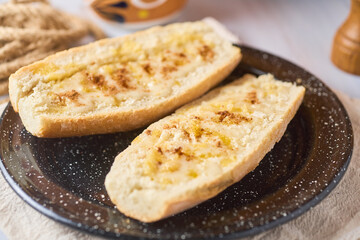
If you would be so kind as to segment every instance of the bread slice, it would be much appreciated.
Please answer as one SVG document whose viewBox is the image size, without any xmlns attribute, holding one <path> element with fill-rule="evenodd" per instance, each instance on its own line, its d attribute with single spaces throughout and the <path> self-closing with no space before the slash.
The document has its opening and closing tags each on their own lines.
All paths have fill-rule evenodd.
<svg viewBox="0 0 360 240">
<path fill-rule="evenodd" d="M 213 197 L 230 185 L 238 181 L 255 168 L 265 155 L 283 135 L 288 124 L 295 114 L 302 101 L 305 91 L 304 87 L 295 85 L 291 83 L 274 80 L 273 75 L 263 75 L 257 78 L 251 75 L 247 75 L 226 86 L 217 88 L 199 99 L 179 109 L 172 115 L 162 119 L 151 125 L 133 141 L 131 145 L 117 156 L 110 171 L 106 177 L 105 186 L 111 200 L 121 212 L 130 217 L 146 222 L 153 222 L 184 210 Z"/>
<path fill-rule="evenodd" d="M 157 27 L 123 37 L 102 40 L 85 46 L 75 48 L 55 54 L 43 60 L 22 68 L 10 77 L 9 89 L 10 99 L 15 111 L 18 111 L 26 129 L 34 135 L 41 137 L 58 137 L 107 133 L 135 129 L 150 123 L 189 101 L 201 95 L 228 75 L 240 61 L 241 56 L 240 49 L 234 46 L 215 32 L 212 27 L 203 21 L 173 24 L 163 27 Z"/>
</svg>

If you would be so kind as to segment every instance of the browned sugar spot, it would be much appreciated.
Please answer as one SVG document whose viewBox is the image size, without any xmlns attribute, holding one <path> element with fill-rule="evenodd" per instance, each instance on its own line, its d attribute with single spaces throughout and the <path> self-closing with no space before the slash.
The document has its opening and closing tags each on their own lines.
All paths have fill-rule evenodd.
<svg viewBox="0 0 360 240">
<path fill-rule="evenodd" d="M 64 106 L 66 105 L 66 99 L 75 103 L 78 105 L 83 105 L 79 103 L 78 104 L 78 99 L 80 95 L 76 90 L 72 90 L 62 93 L 55 94 L 55 97 L 53 99 L 53 103 L 55 103 Z"/>
<path fill-rule="evenodd" d="M 201 138 L 203 134 L 208 135 L 212 134 L 210 132 L 206 132 L 204 128 L 198 128 L 200 129 L 195 129 L 194 135 L 196 139 L 197 139 Z"/>
<path fill-rule="evenodd" d="M 189 63 L 189 60 L 188 60 L 186 55 L 185 54 L 180 52 L 181 53 L 174 53 L 174 57 L 175 57 L 173 61 L 173 64 L 176 66 L 181 66 L 187 63 Z"/>
<path fill-rule="evenodd" d="M 152 131 L 148 129 L 146 131 L 145 129 L 145 134 L 150 135 L 151 135 Z"/>
<path fill-rule="evenodd" d="M 182 131 L 184 134 L 185 138 L 189 140 L 190 142 L 191 140 L 191 139 L 190 135 L 188 131 L 184 129 L 182 129 Z"/>
<path fill-rule="evenodd" d="M 169 65 L 165 66 L 164 65 L 161 69 L 161 73 L 165 76 L 169 75 L 168 74 L 177 70 L 177 67 Z"/>
<path fill-rule="evenodd" d="M 224 111 L 215 112 L 217 113 L 215 114 L 219 116 L 218 117 L 212 119 L 214 120 L 221 123 L 234 124 L 238 124 L 244 121 L 248 122 L 252 120 L 251 118 L 246 117 L 239 114 L 237 114 L 230 112 L 226 110 Z"/>
<path fill-rule="evenodd" d="M 163 129 L 167 129 L 176 128 L 178 127 L 174 124 L 172 125 L 165 124 L 163 127 Z"/>
<path fill-rule="evenodd" d="M 174 155 L 175 154 L 181 155 L 180 156 L 184 154 L 182 151 L 182 147 L 181 146 L 176 148 L 173 150 Z"/>
<path fill-rule="evenodd" d="M 178 67 L 190 62 L 185 53 L 181 52 L 173 52 L 169 50 L 165 50 L 164 52 L 165 56 L 163 56 L 161 60 L 163 63 L 167 63 L 169 65 L 174 66 L 176 67 L 170 67 L 171 71 L 177 70 L 176 66 L 177 67 Z M 167 67 L 165 67 L 169 69 L 164 69 L 165 71 L 170 69 Z M 164 75 L 165 72 L 161 70 Z"/>
<path fill-rule="evenodd" d="M 113 95 L 118 93 L 120 91 L 114 86 L 109 86 L 108 85 L 107 90 L 105 95 Z"/>
<path fill-rule="evenodd" d="M 66 92 L 62 95 L 64 96 L 71 100 L 75 101 L 79 99 L 77 98 L 81 95 L 75 90 L 71 90 L 71 91 Z"/>
<path fill-rule="evenodd" d="M 179 156 L 184 156 L 186 161 L 191 161 L 189 160 L 193 159 L 193 156 L 188 154 L 184 152 L 181 146 L 176 148 L 175 148 L 169 151 L 171 152 L 169 153 L 176 154 Z"/>
<path fill-rule="evenodd" d="M 225 118 L 229 116 L 233 116 L 233 113 L 231 113 L 228 111 L 218 111 L 220 112 L 215 113 L 219 115 L 219 121 L 222 122 Z"/>
<path fill-rule="evenodd" d="M 162 148 L 161 147 L 157 147 L 157 151 L 161 154 L 163 154 Z"/>
<path fill-rule="evenodd" d="M 196 116 L 192 116 L 192 118 L 198 120 L 202 120 L 202 118 L 198 116 L 194 115 Z"/>
<path fill-rule="evenodd" d="M 209 61 L 213 60 L 214 56 L 215 55 L 213 50 L 208 46 L 206 45 L 201 46 L 198 50 L 198 51 L 204 61 Z"/>
<path fill-rule="evenodd" d="M 135 87 L 129 85 L 130 81 L 130 78 L 128 77 L 128 73 L 127 69 L 123 68 L 116 70 L 115 73 L 113 75 L 113 79 L 117 82 L 120 87 L 127 89 L 135 89 Z"/>
<path fill-rule="evenodd" d="M 86 79 L 97 88 L 101 90 L 104 94 L 106 96 L 115 94 L 119 92 L 119 91 L 115 86 L 111 85 L 110 85 L 105 81 L 105 77 L 102 75 L 91 73 L 85 72 Z"/>
<path fill-rule="evenodd" d="M 99 87 L 103 87 L 106 83 L 105 82 L 105 77 L 102 75 L 98 75 L 91 73 L 86 73 L 87 79 L 88 80 L 95 85 Z"/>
<path fill-rule="evenodd" d="M 183 53 L 177 53 L 175 54 L 181 58 L 186 58 L 186 55 Z"/>
<path fill-rule="evenodd" d="M 246 101 L 251 103 L 252 104 L 258 104 L 259 102 L 259 98 L 258 100 L 256 91 L 252 91 L 248 93 L 247 94 L 245 100 Z"/>
<path fill-rule="evenodd" d="M 148 63 L 146 64 L 145 64 L 142 66 L 144 71 L 148 74 L 150 75 L 153 74 L 153 70 L 152 66 Z"/>
<path fill-rule="evenodd" d="M 52 103 L 55 104 L 62 106 L 65 106 L 66 105 L 65 100 L 65 98 L 63 98 L 58 94 L 54 94 L 52 97 Z"/>
</svg>

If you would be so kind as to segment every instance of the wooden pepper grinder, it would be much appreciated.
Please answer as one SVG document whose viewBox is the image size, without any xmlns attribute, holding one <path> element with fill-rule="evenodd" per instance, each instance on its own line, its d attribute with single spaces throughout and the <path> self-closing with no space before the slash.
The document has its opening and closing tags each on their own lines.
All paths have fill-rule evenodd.
<svg viewBox="0 0 360 240">
<path fill-rule="evenodd" d="M 352 0 L 350 12 L 348 17 L 341 27 L 338 30 L 334 38 L 331 59 L 334 64 L 341 69 L 345 71 L 353 74 L 360 75 L 360 0 Z"/>
</svg>

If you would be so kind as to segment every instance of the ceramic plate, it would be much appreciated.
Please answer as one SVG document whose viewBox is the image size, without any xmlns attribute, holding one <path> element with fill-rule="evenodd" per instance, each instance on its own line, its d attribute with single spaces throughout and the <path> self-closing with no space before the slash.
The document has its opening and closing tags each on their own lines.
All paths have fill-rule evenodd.
<svg viewBox="0 0 360 240">
<path fill-rule="evenodd" d="M 153 238 L 170 239 L 229 238 L 237 238 L 255 234 L 286 222 L 300 215 L 324 199 L 337 184 L 344 174 L 349 163 L 353 147 L 353 133 L 349 118 L 344 108 L 336 96 L 320 80 L 301 68 L 283 59 L 249 47 L 242 46 L 243 58 L 242 62 L 225 82 L 229 82 L 247 73 L 260 74 L 266 72 L 273 73 L 277 78 L 285 81 L 296 82 L 306 87 L 306 95 L 298 112 L 289 125 L 283 138 L 265 158 L 256 169 L 239 182 L 230 187 L 215 197 L 189 210 L 156 223 L 146 224 L 126 217 L 116 210 L 110 201 L 103 185 L 104 179 L 111 166 L 115 156 L 129 145 L 133 138 L 139 134 L 141 130 L 131 132 L 70 138 L 42 139 L 33 136 L 25 130 L 19 117 L 9 104 L 2 117 L 1 130 L 1 169 L 4 176 L 16 193 L 36 210 L 57 221 L 83 231 L 111 238 Z"/>
</svg>

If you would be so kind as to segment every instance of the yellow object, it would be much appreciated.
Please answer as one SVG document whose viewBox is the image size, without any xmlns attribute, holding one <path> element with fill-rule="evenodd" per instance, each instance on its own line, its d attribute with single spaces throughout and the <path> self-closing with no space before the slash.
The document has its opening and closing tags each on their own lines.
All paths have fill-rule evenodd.
<svg viewBox="0 0 360 240">
<path fill-rule="evenodd" d="M 138 16 L 140 19 L 144 19 L 148 18 L 149 14 L 150 13 L 146 10 L 141 10 L 138 12 Z"/>
</svg>

